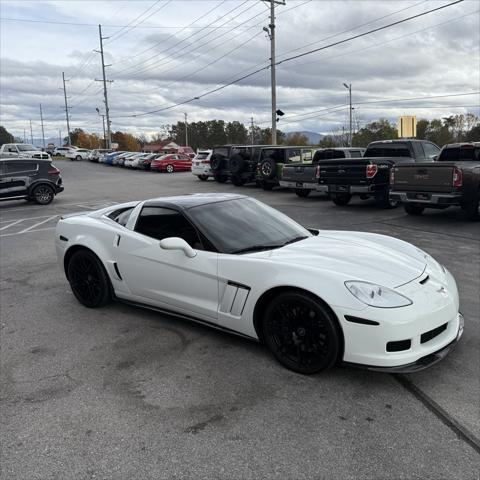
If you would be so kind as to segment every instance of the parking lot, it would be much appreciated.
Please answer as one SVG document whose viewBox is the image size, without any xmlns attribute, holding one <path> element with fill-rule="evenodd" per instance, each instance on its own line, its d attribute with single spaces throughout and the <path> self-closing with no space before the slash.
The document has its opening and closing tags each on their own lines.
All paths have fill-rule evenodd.
<svg viewBox="0 0 480 480">
<path fill-rule="evenodd" d="M 467 222 L 461 210 L 429 211 L 417 218 L 406 215 L 403 209 L 381 210 L 372 202 L 355 199 L 348 207 L 338 207 L 318 194 L 302 199 L 283 189 L 266 192 L 254 187 L 199 181 L 189 173 L 164 174 L 120 169 L 95 163 L 58 161 L 66 190 L 46 207 L 21 201 L 0 203 L 1 287 L 2 466 L 4 479 L 160 479 L 164 478 L 245 479 L 273 478 L 286 479 L 338 478 L 343 479 L 479 479 L 480 463 L 480 223 Z M 301 376 L 282 368 L 261 345 L 198 325 L 118 303 L 94 311 L 77 303 L 56 260 L 53 237 L 56 222 L 61 214 L 94 209 L 119 202 L 175 194 L 209 191 L 241 192 L 268 203 L 308 227 L 375 232 L 394 236 L 415 244 L 444 264 L 457 279 L 465 322 L 464 336 L 452 354 L 434 367 L 413 375 L 392 375 L 338 367 L 316 376 Z"/>
</svg>

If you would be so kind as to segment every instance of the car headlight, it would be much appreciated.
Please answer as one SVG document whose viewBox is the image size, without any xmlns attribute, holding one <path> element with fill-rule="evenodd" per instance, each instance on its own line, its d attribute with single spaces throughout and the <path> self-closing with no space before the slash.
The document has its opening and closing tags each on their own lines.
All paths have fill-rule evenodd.
<svg viewBox="0 0 480 480">
<path fill-rule="evenodd" d="M 407 306 L 413 303 L 410 299 L 400 294 L 389 288 L 368 282 L 358 281 L 347 281 L 345 284 L 346 288 L 359 300 L 367 305 L 379 308 L 394 308 Z"/>
</svg>

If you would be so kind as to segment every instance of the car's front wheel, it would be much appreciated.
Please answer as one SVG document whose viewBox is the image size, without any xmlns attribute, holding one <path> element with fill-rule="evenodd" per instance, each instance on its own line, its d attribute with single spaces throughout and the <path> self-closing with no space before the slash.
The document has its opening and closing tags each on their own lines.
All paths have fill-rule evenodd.
<svg viewBox="0 0 480 480">
<path fill-rule="evenodd" d="M 44 205 L 50 204 L 53 200 L 55 195 L 54 190 L 48 185 L 40 185 L 36 186 L 32 192 L 31 197 L 37 204 Z"/>
<path fill-rule="evenodd" d="M 266 308 L 262 325 L 262 333 L 264 342 L 278 361 L 287 368 L 301 374 L 312 374 L 329 368 L 333 366 L 341 353 L 341 335 L 337 321 L 327 307 L 319 300 L 307 293 L 292 291 L 277 295 Z"/>
<path fill-rule="evenodd" d="M 97 256 L 88 250 L 83 249 L 74 253 L 70 259 L 67 266 L 67 273 L 69 282 L 73 293 L 79 302 L 90 308 L 102 307 L 111 301 L 111 290 L 110 283 L 106 271 Z"/>
</svg>

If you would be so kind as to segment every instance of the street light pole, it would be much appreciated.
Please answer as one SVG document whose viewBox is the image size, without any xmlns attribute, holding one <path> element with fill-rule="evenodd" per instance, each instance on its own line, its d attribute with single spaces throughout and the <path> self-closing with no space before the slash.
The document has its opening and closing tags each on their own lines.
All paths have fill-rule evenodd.
<svg viewBox="0 0 480 480">
<path fill-rule="evenodd" d="M 185 146 L 188 146 L 188 130 L 187 117 L 187 113 L 184 113 L 185 123 Z"/>
<path fill-rule="evenodd" d="M 63 86 L 64 96 L 65 108 L 66 118 L 67 130 L 68 146 L 72 145 L 71 144 L 70 134 L 69 117 L 68 108 L 69 110 L 67 99 L 66 88 L 65 81 L 66 83 L 64 72 L 62 72 Z"/>
<path fill-rule="evenodd" d="M 353 134 L 352 125 L 352 88 L 351 84 L 349 84 L 343 83 L 343 84 L 349 91 L 349 146 L 352 147 Z"/>
</svg>

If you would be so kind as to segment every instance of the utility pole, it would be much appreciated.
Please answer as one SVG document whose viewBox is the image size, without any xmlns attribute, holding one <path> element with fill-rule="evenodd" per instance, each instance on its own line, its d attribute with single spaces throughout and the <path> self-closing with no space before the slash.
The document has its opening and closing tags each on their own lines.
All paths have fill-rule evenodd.
<svg viewBox="0 0 480 480">
<path fill-rule="evenodd" d="M 343 83 L 343 84 L 349 91 L 349 146 L 352 147 L 353 134 L 352 125 L 352 88 L 351 83 L 349 84 Z"/>
<path fill-rule="evenodd" d="M 33 133 L 32 126 L 32 122 L 30 119 L 30 129 L 31 141 L 32 146 L 33 144 Z"/>
<path fill-rule="evenodd" d="M 67 99 L 66 88 L 65 81 L 66 83 L 64 72 L 62 72 L 63 86 L 64 95 L 65 107 L 66 118 L 67 128 L 67 136 L 68 140 L 67 141 L 69 146 L 71 145 L 70 130 L 69 121 L 69 117 L 68 108 L 69 110 Z"/>
<path fill-rule="evenodd" d="M 106 80 L 105 68 L 112 65 L 105 65 L 104 60 L 103 40 L 104 40 L 110 37 L 102 37 L 101 25 L 99 23 L 100 51 L 95 50 L 96 52 L 101 54 L 102 69 L 102 73 L 103 79 L 101 80 L 95 79 L 95 81 L 103 81 L 104 98 L 105 108 L 105 113 L 107 121 L 107 129 L 106 148 L 111 149 L 111 124 L 109 114 L 108 98 L 107 89 L 107 82 L 112 84 L 113 80 Z"/>
<path fill-rule="evenodd" d="M 188 146 L 188 130 L 187 117 L 187 113 L 184 113 L 185 123 L 185 146 Z"/>
<path fill-rule="evenodd" d="M 62 138 L 61 131 L 59 128 L 59 146 L 62 146 Z"/>
<path fill-rule="evenodd" d="M 42 109 L 42 105 L 40 102 L 40 116 L 41 122 L 42 132 L 43 148 L 45 148 L 45 140 L 44 129 L 43 116 Z"/>
<path fill-rule="evenodd" d="M 24 134 L 23 139 L 24 137 L 24 143 L 26 143 L 26 129 L 24 129 Z"/>
<path fill-rule="evenodd" d="M 274 0 L 270 0 L 270 21 L 269 28 L 264 27 L 264 31 L 267 32 L 270 39 L 271 47 L 270 67 L 271 71 L 271 120 L 272 124 L 271 131 L 272 137 L 271 141 L 272 145 L 277 145 L 277 130 L 276 95 L 276 82 L 275 37 L 275 4 L 285 5 L 285 1 Z"/>
<path fill-rule="evenodd" d="M 254 145 L 254 120 L 253 115 L 252 113 L 251 122 L 251 145 Z"/>
</svg>

